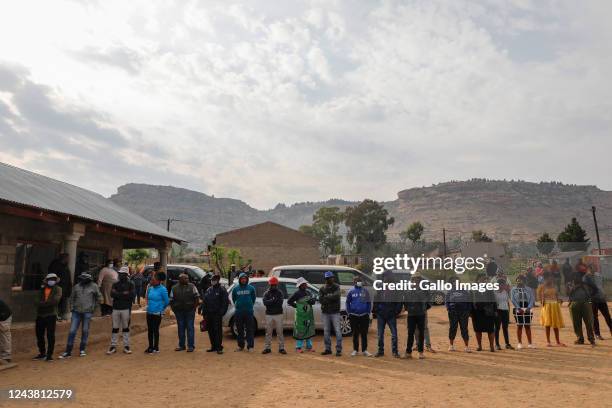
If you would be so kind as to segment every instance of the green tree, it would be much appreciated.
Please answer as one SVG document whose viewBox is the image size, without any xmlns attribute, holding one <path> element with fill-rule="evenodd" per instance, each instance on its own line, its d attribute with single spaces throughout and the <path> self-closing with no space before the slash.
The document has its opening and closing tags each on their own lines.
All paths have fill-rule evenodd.
<svg viewBox="0 0 612 408">
<path fill-rule="evenodd" d="M 348 207 L 345 212 L 345 224 L 348 229 L 347 238 L 348 242 L 355 247 L 356 252 L 360 253 L 365 250 L 380 249 L 386 242 L 386 231 L 394 222 L 394 217 L 388 217 L 388 211 L 380 204 L 374 200 L 366 199 L 355 207 Z"/>
<path fill-rule="evenodd" d="M 209 256 L 214 266 L 219 272 L 223 276 L 227 276 L 224 264 L 225 263 L 226 249 L 221 246 L 212 246 Z"/>
<path fill-rule="evenodd" d="M 242 265 L 241 266 L 242 260 L 242 258 L 239 250 L 232 248 L 231 248 L 227 250 L 227 258 L 231 266 L 231 264 L 237 265 L 235 266 L 238 270 Z"/>
<path fill-rule="evenodd" d="M 476 230 L 472 231 L 472 240 L 475 242 L 492 242 L 492 239 L 485 234 L 482 230 Z"/>
<path fill-rule="evenodd" d="M 150 258 L 150 251 L 146 249 L 132 249 L 124 251 L 123 258 L 127 261 L 128 265 L 133 266 L 131 267 L 136 267 L 143 263 L 146 259 Z"/>
<path fill-rule="evenodd" d="M 572 218 L 571 223 L 566 226 L 563 232 L 558 235 L 557 240 L 559 247 L 562 251 L 581 251 L 586 250 L 589 244 L 589 240 L 587 237 L 586 231 L 581 227 L 576 218 Z"/>
<path fill-rule="evenodd" d="M 337 207 L 321 207 L 313 216 L 313 221 L 312 228 L 313 236 L 319 240 L 321 248 L 323 249 L 324 254 L 327 254 L 340 251 L 342 241 L 342 237 L 339 233 L 340 224 L 344 221 L 344 213 Z"/>
<path fill-rule="evenodd" d="M 400 233 L 400 239 L 404 242 L 410 240 L 414 244 L 419 241 L 420 241 L 424 231 L 424 226 L 418 221 L 412 223 L 408 228 Z"/>
<path fill-rule="evenodd" d="M 551 238 L 547 232 L 545 232 L 538 238 L 537 243 L 537 248 L 540 253 L 544 255 L 547 255 L 551 253 L 554 248 L 555 244 L 555 241 Z"/>
</svg>

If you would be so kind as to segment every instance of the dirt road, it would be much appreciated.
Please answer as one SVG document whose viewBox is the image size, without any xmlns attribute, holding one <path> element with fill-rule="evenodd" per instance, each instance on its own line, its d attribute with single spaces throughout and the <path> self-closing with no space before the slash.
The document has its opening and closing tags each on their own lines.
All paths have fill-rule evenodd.
<svg viewBox="0 0 612 408">
<path fill-rule="evenodd" d="M 430 309 L 429 323 L 436 354 L 428 354 L 425 360 L 397 360 L 388 355 L 383 358 L 349 357 L 352 341 L 345 339 L 345 354 L 341 358 L 320 356 L 322 336 L 315 338 L 317 353 L 297 355 L 292 350 L 285 357 L 276 353 L 262 356 L 263 336 L 256 337 L 256 353 L 234 353 L 235 340 L 225 337 L 226 354 L 220 355 L 203 352 L 209 345 L 207 335 L 196 332 L 196 353 L 173 352 L 176 342 L 176 326 L 164 327 L 161 333 L 161 354 L 152 356 L 144 354 L 146 334 L 133 336 L 133 355 L 116 354 L 108 357 L 104 354 L 107 344 L 96 344 L 91 346 L 87 357 L 49 363 L 29 361 L 30 355 L 16 355 L 18 367 L 0 372 L 0 389 L 37 387 L 72 388 L 76 390 L 76 400 L 71 403 L 29 402 L 11 403 L 0 401 L 2 406 L 63 406 L 96 408 L 101 407 L 186 407 L 219 406 L 227 407 L 336 406 L 386 407 L 411 406 L 448 406 L 463 407 L 496 406 L 529 407 L 604 406 L 612 401 L 612 340 L 609 336 L 596 347 L 573 345 L 574 337 L 565 305 L 563 309 L 567 328 L 562 330 L 562 339 L 568 344 L 568 348 L 546 348 L 542 327 L 534 327 L 537 349 L 533 350 L 471 353 L 447 352 L 447 319 L 443 306 Z M 403 318 L 399 326 L 400 349 L 405 348 L 406 326 Z M 375 352 L 376 332 L 370 328 L 370 351 Z M 516 343 L 515 328 L 511 325 L 511 342 Z M 294 342 L 290 339 L 288 349 L 292 349 Z"/>
</svg>

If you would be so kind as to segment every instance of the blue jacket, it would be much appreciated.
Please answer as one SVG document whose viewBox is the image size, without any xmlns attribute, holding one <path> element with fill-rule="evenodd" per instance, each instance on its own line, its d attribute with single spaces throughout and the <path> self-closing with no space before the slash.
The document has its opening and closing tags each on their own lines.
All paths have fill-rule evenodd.
<svg viewBox="0 0 612 408">
<path fill-rule="evenodd" d="M 149 286 L 147 293 L 147 313 L 156 314 L 160 314 L 164 312 L 169 303 L 168 291 L 164 285 L 161 284 L 156 286 Z"/>
<path fill-rule="evenodd" d="M 346 310 L 348 314 L 358 315 L 362 315 L 369 314 L 371 311 L 372 304 L 369 293 L 366 288 L 362 287 L 355 287 L 348 292 L 346 300 Z"/>
<path fill-rule="evenodd" d="M 533 289 L 526 286 L 522 288 L 518 287 L 513 287 L 510 293 L 511 301 L 515 309 L 521 307 L 520 302 L 523 297 L 527 304 L 527 308 L 532 309 L 535 304 L 535 298 Z"/>
<path fill-rule="evenodd" d="M 253 313 L 253 307 L 256 300 L 256 293 L 255 288 L 247 283 L 248 284 L 243 285 L 237 284 L 232 290 L 231 296 L 234 304 L 236 313 Z"/>
</svg>

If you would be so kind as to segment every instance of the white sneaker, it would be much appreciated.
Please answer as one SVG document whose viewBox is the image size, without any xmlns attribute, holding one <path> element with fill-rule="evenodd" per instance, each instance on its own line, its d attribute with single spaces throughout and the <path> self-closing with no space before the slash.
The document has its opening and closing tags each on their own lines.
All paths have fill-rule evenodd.
<svg viewBox="0 0 612 408">
<path fill-rule="evenodd" d="M 520 350 L 524 348 L 523 347 L 521 343 L 518 343 L 516 348 L 518 349 L 516 350 Z"/>
<path fill-rule="evenodd" d="M 532 344 L 528 344 L 527 348 L 528 347 L 530 349 L 536 349 L 536 346 Z"/>
<path fill-rule="evenodd" d="M 453 352 L 457 350 L 455 348 L 454 345 L 450 345 L 448 349 L 449 352 Z"/>
<path fill-rule="evenodd" d="M 371 357 L 372 355 L 371 353 L 366 350 L 367 351 L 363 351 L 362 354 L 363 356 L 367 357 Z"/>
<path fill-rule="evenodd" d="M 85 357 L 87 355 L 85 351 L 83 349 L 81 352 L 80 350 L 79 356 L 81 357 Z"/>
<path fill-rule="evenodd" d="M 470 347 L 465 347 L 465 350 L 463 350 L 467 353 L 472 353 L 472 351 Z"/>
<path fill-rule="evenodd" d="M 356 356 L 358 355 L 358 351 L 356 350 L 354 350 L 351 354 L 351 356 Z"/>
</svg>

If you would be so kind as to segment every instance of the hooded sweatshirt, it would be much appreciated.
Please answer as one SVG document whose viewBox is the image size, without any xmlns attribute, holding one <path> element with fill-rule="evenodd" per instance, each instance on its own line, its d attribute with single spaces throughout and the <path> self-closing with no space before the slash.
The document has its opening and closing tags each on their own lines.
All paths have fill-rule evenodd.
<svg viewBox="0 0 612 408">
<path fill-rule="evenodd" d="M 233 288 L 231 293 L 232 301 L 233 301 L 236 313 L 240 313 L 253 314 L 253 310 L 254 304 L 256 300 L 256 292 L 254 287 L 248 283 L 248 276 L 245 274 L 241 274 L 239 279 L 239 283 L 242 278 L 246 278 L 246 282 L 244 284 L 240 284 L 240 283 Z"/>
<path fill-rule="evenodd" d="M 352 289 L 351 289 L 347 295 L 346 302 L 346 309 L 348 314 L 359 316 L 369 314 L 371 310 L 372 304 L 369 293 L 366 288 L 356 286 Z"/>
</svg>

